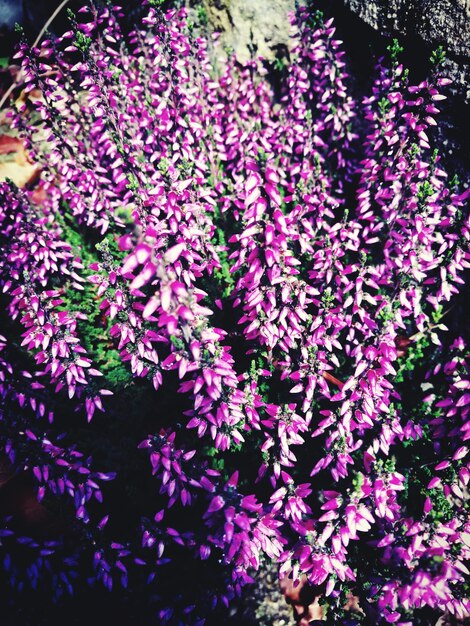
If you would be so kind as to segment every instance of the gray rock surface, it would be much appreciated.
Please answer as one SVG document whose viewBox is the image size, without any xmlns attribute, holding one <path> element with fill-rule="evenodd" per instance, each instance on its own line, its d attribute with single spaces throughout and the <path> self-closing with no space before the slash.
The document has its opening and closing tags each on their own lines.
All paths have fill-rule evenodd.
<svg viewBox="0 0 470 626">
<path fill-rule="evenodd" d="M 251 57 L 261 56 L 270 61 L 283 54 L 291 42 L 290 36 L 289 12 L 295 10 L 295 0 L 201 0 L 213 29 L 222 33 L 223 43 L 233 49 L 240 61 L 245 62 Z"/>
<path fill-rule="evenodd" d="M 397 31 L 406 34 L 417 34 L 430 43 L 443 43 L 455 55 L 469 56 L 470 52 L 470 0 L 343 0 L 344 4 L 369 24 L 381 32 L 386 33 Z"/>
<path fill-rule="evenodd" d="M 250 573 L 255 579 L 255 584 L 245 589 L 244 593 L 237 611 L 233 617 L 233 626 L 296 626 L 293 608 L 288 605 L 280 587 L 278 575 L 278 569 L 273 563 L 262 562 L 259 571 Z"/>
<path fill-rule="evenodd" d="M 0 0 L 0 28 L 6 27 L 7 28 L 13 28 L 15 23 L 20 21 L 23 13 L 21 3 L 17 2 L 12 2 L 12 0 Z"/>
<path fill-rule="evenodd" d="M 421 39 L 432 49 L 442 44 L 447 54 L 445 69 L 448 76 L 454 80 L 456 89 L 461 92 L 466 100 L 470 103 L 470 0 L 342 0 L 345 6 L 382 34 L 390 35 L 396 33 L 412 38 L 417 37 Z"/>
</svg>

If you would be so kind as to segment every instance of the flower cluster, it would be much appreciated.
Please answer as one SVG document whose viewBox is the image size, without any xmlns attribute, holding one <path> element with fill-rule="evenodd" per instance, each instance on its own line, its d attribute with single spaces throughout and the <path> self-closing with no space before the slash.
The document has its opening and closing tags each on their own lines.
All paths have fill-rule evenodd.
<svg viewBox="0 0 470 626">
<path fill-rule="evenodd" d="M 22 525 L 19 514 L 2 517 L 0 562 L 18 593 L 25 585 L 73 594 L 86 582 L 93 587 L 143 589 L 154 623 L 199 624 L 238 596 L 265 559 L 278 562 L 281 574 L 316 586 L 336 623 L 420 625 L 422 612 L 469 616 L 465 561 L 470 557 L 467 486 L 470 391 L 467 344 L 462 332 L 443 325 L 459 310 L 465 270 L 469 268 L 469 219 L 458 180 L 449 181 L 438 153 L 432 150 L 432 130 L 447 81 L 434 76 L 414 86 L 400 63 L 397 43 L 379 64 L 370 95 L 359 103 L 350 96 L 345 61 L 332 21 L 308 7 L 291 16 L 295 44 L 278 101 L 257 61 L 241 66 L 230 56 L 217 72 L 212 66 L 218 38 L 205 37 L 183 9 L 165 11 L 149 1 L 140 28 L 122 30 L 120 8 L 86 8 L 71 18 L 72 30 L 30 52 L 25 44 L 19 50 L 27 92 L 41 93 L 11 112 L 11 122 L 42 171 L 37 187 L 21 190 L 6 182 L 0 186 L 0 284 L 2 291 L 0 354 L 0 460 L 32 482 L 38 506 L 53 524 L 48 531 Z M 360 612 L 344 617 L 344 606 L 353 593 Z"/>
</svg>

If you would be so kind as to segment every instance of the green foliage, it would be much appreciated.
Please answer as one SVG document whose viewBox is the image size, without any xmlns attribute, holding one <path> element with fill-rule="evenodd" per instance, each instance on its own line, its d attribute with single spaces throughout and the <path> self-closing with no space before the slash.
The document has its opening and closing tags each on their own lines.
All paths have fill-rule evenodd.
<svg viewBox="0 0 470 626">
<path fill-rule="evenodd" d="M 276 57 L 273 63 L 274 69 L 280 72 L 283 72 L 288 66 L 288 59 L 284 56 L 280 56 L 282 57 Z"/>
<path fill-rule="evenodd" d="M 267 364 L 266 355 L 263 353 L 262 355 L 258 355 L 257 358 L 251 361 L 250 370 L 250 379 L 257 382 L 257 391 L 261 396 L 266 403 L 270 401 L 269 397 L 271 389 L 269 383 L 264 377 L 260 378 L 260 370 L 267 369 L 273 372 L 275 367 L 271 364 Z"/>
<path fill-rule="evenodd" d="M 170 166 L 170 162 L 167 158 L 162 158 L 159 162 L 157 167 L 160 172 L 165 176 L 168 174 L 169 166 Z"/>
<path fill-rule="evenodd" d="M 396 381 L 398 383 L 404 382 L 405 378 L 409 377 L 406 372 L 412 373 L 420 363 L 422 363 L 426 355 L 426 349 L 432 344 L 426 335 L 421 335 L 414 343 L 410 343 L 406 350 L 406 354 L 398 359 L 399 367 L 397 374 Z"/>
<path fill-rule="evenodd" d="M 115 217 L 129 226 L 133 226 L 134 222 L 132 209 L 128 207 L 119 207 L 115 212 Z M 112 250 L 113 254 L 116 250 Z"/>
<path fill-rule="evenodd" d="M 435 193 L 434 185 L 427 180 L 426 180 L 418 186 L 417 195 L 420 203 L 425 203 L 425 201 Z"/>
<path fill-rule="evenodd" d="M 378 103 L 380 115 L 381 117 L 385 117 L 391 108 L 391 104 L 390 100 L 386 97 L 383 97 Z"/>
<path fill-rule="evenodd" d="M 263 148 L 259 147 L 258 148 L 258 153 L 256 157 L 256 161 L 259 165 L 259 166 L 263 168 L 266 166 L 267 160 L 267 154 Z"/>
<path fill-rule="evenodd" d="M 394 38 L 389 46 L 386 47 L 390 55 L 390 59 L 394 67 L 398 65 L 399 61 L 399 58 L 402 53 L 404 49 L 400 44 L 397 38 Z"/>
<path fill-rule="evenodd" d="M 307 23 L 308 27 L 314 29 L 322 27 L 324 23 L 324 15 L 323 11 L 319 10 L 309 10 L 309 17 Z"/>
<path fill-rule="evenodd" d="M 199 4 L 196 10 L 197 19 L 200 25 L 203 26 L 207 26 L 209 20 L 207 12 L 204 6 Z"/>
<path fill-rule="evenodd" d="M 352 480 L 352 489 L 354 493 L 360 494 L 361 492 L 362 486 L 364 483 L 364 474 L 361 472 L 357 472 L 353 475 Z"/>
<path fill-rule="evenodd" d="M 377 472 L 382 473 L 382 472 L 387 473 L 393 473 L 396 469 L 397 462 L 395 457 L 393 456 L 389 458 L 384 460 L 383 459 L 379 459 L 375 462 L 374 466 Z"/>
<path fill-rule="evenodd" d="M 177 350 L 184 350 L 185 348 L 185 344 L 183 340 L 178 337 L 171 335 L 170 338 L 171 343 L 172 343 Z"/>
<path fill-rule="evenodd" d="M 448 522 L 455 516 L 455 507 L 444 494 L 442 490 L 438 489 L 433 489 L 429 490 L 423 490 L 423 496 L 429 496 L 432 502 L 433 507 L 430 512 L 429 515 L 432 520 L 436 522 Z"/>
<path fill-rule="evenodd" d="M 84 314 L 86 319 L 77 319 L 77 330 L 81 338 L 81 342 L 96 366 L 104 376 L 103 385 L 113 391 L 124 388 L 132 383 L 132 374 L 122 362 L 118 352 L 109 334 L 109 329 L 112 324 L 108 317 L 103 316 L 99 308 L 100 300 L 97 296 L 95 287 L 87 279 L 83 284 L 83 291 L 66 285 L 62 298 L 64 302 L 62 309 L 72 312 L 76 311 Z M 122 259 L 123 256 L 112 234 L 108 234 L 102 241 L 94 246 L 87 241 L 85 237 L 73 220 L 65 205 L 63 214 L 57 214 L 56 219 L 61 225 L 63 238 L 72 248 L 75 255 L 81 258 L 84 268 L 81 273 L 86 280 L 93 272 L 89 268 L 90 264 L 99 262 L 98 252 L 105 249 L 111 251 L 116 259 Z"/>
<path fill-rule="evenodd" d="M 331 288 L 332 287 L 327 287 L 324 291 L 321 298 L 322 303 L 324 308 L 327 310 L 333 306 L 335 299 L 335 297 Z"/>
<path fill-rule="evenodd" d="M 127 188 L 132 191 L 135 192 L 139 190 L 139 182 L 137 178 L 134 174 L 130 173 L 128 175 L 128 181 Z"/>
<path fill-rule="evenodd" d="M 455 174 L 450 181 L 449 185 L 451 190 L 457 191 L 460 185 L 460 180 L 457 174 Z"/>
<path fill-rule="evenodd" d="M 214 470 L 220 472 L 223 476 L 224 474 L 227 481 L 229 477 L 225 470 L 225 460 L 220 456 L 220 452 L 213 446 L 206 446 L 203 450 L 203 455 L 208 459 L 210 467 Z"/>
<path fill-rule="evenodd" d="M 233 275 L 230 271 L 229 254 L 226 243 L 225 234 L 221 227 L 216 229 L 216 236 L 219 248 L 218 252 L 221 265 L 221 269 L 215 269 L 214 274 L 217 284 L 217 289 L 224 299 L 229 297 L 234 287 L 235 283 Z"/>
<path fill-rule="evenodd" d="M 444 47 L 440 44 L 432 53 L 430 59 L 432 65 L 436 68 L 440 66 L 444 61 L 446 57 L 446 53 Z"/>
<path fill-rule="evenodd" d="M 75 47 L 83 53 L 86 53 L 90 47 L 93 40 L 80 31 L 75 32 Z"/>
<path fill-rule="evenodd" d="M 75 13 L 69 8 L 67 10 L 67 16 L 69 20 L 74 31 L 75 37 L 74 46 L 80 51 L 84 54 L 86 54 L 90 47 L 92 43 L 92 39 L 86 35 L 77 28 L 77 22 Z"/>
</svg>

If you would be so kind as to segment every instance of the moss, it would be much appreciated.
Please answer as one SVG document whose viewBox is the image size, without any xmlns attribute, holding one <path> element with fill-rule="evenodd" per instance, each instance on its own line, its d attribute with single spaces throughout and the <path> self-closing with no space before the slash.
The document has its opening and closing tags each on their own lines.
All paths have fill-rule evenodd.
<svg viewBox="0 0 470 626">
<path fill-rule="evenodd" d="M 405 381 L 405 379 L 410 377 L 417 366 L 423 362 L 427 355 L 426 353 L 427 349 L 431 344 L 430 340 L 423 334 L 415 343 L 410 344 L 405 355 L 398 359 L 399 367 L 396 378 L 396 383 L 401 383 Z"/>
<path fill-rule="evenodd" d="M 123 255 L 119 248 L 112 234 L 106 235 L 100 243 L 94 245 L 87 240 L 86 234 L 80 229 L 65 205 L 62 213 L 56 216 L 62 230 L 62 237 L 71 247 L 74 254 L 81 259 L 84 267 L 80 274 L 86 279 L 83 285 L 83 290 L 77 290 L 69 283 L 65 285 L 60 309 L 84 314 L 86 319 L 77 319 L 77 330 L 81 340 L 81 344 L 87 351 L 94 364 L 104 376 L 100 386 L 116 391 L 131 384 L 133 378 L 127 367 L 123 364 L 120 356 L 109 333 L 111 322 L 99 308 L 101 299 L 97 296 L 95 287 L 87 280 L 93 273 L 89 265 L 99 262 L 99 249 L 105 245 L 107 250 L 118 260 L 122 260 Z"/>
<path fill-rule="evenodd" d="M 455 515 L 455 508 L 440 489 L 432 489 L 430 490 L 423 490 L 423 495 L 427 496 L 431 499 L 433 507 L 430 512 L 429 515 L 432 520 L 436 522 L 447 522 L 453 519 Z"/>
<path fill-rule="evenodd" d="M 199 5 L 196 10 L 197 19 L 200 25 L 203 26 L 207 26 L 209 21 L 207 11 L 203 5 Z"/>
<path fill-rule="evenodd" d="M 207 286 L 212 294 L 209 295 L 216 297 L 228 298 L 233 290 L 235 283 L 234 277 L 230 270 L 229 255 L 224 232 L 222 228 L 216 228 L 215 236 L 218 248 L 217 252 L 220 260 L 221 268 L 214 270 L 214 277 L 215 281 L 211 281 L 211 285 Z"/>
</svg>

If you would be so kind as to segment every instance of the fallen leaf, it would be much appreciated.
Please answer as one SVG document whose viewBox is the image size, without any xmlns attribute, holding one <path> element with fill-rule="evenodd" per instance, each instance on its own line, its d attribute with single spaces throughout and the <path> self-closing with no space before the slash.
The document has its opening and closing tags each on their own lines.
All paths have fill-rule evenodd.
<svg viewBox="0 0 470 626">
<path fill-rule="evenodd" d="M 14 161 L 6 162 L 0 163 L 0 182 L 5 182 L 7 178 L 11 180 L 19 187 L 23 187 L 34 182 L 38 178 L 40 170 L 39 166 L 27 163 L 25 164 L 20 164 Z"/>
<path fill-rule="evenodd" d="M 23 143 L 19 138 L 4 134 L 0 136 L 0 154 L 7 154 L 24 150 Z"/>
<path fill-rule="evenodd" d="M 4 134 L 0 136 L 0 154 L 7 155 L 12 155 L 11 159 L 6 159 L 0 162 L 0 182 L 4 182 L 8 179 L 12 180 L 17 187 L 24 187 L 37 181 L 40 171 L 39 165 L 30 162 L 22 141 L 16 137 Z"/>
</svg>

